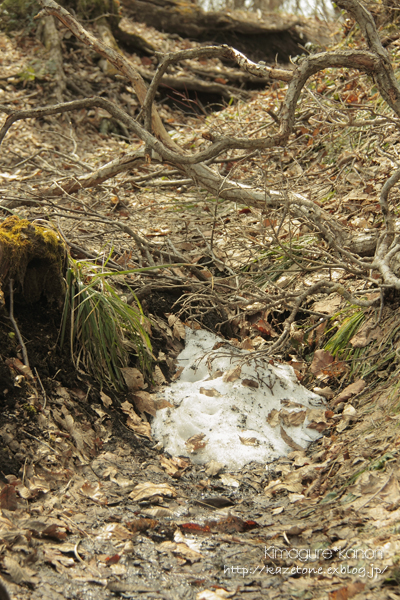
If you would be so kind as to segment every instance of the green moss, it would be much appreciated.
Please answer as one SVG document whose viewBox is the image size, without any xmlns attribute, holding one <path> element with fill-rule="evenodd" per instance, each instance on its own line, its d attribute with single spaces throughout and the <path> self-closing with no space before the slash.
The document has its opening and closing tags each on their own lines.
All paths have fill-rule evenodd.
<svg viewBox="0 0 400 600">
<path fill-rule="evenodd" d="M 21 219 L 16 216 L 9 216 L 0 226 L 0 278 L 4 293 L 8 293 L 7 284 L 11 278 L 15 280 L 26 301 L 31 302 L 37 301 L 43 293 L 49 298 L 54 298 L 63 292 L 62 268 L 65 256 L 65 249 L 63 244 L 56 234 L 52 230 L 31 223 L 25 219 Z"/>
<path fill-rule="evenodd" d="M 37 409 L 32 405 L 27 403 L 23 405 L 23 408 L 25 412 L 26 412 L 28 416 L 32 417 L 37 415 Z"/>
</svg>

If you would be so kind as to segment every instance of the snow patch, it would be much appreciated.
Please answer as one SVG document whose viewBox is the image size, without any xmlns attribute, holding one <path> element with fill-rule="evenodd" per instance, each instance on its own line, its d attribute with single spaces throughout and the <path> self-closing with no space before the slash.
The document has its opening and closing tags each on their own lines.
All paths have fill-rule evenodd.
<svg viewBox="0 0 400 600">
<path fill-rule="evenodd" d="M 230 469 L 239 469 L 251 461 L 270 462 L 293 451 L 293 443 L 304 448 L 321 435 L 316 430 L 307 427 L 320 408 L 322 414 L 326 409 L 323 399 L 300 385 L 292 367 L 276 363 L 272 365 L 266 360 L 247 351 L 236 348 L 210 332 L 186 328 L 186 346 L 177 359 L 178 364 L 183 370 L 175 383 L 165 390 L 165 399 L 174 406 L 158 410 L 152 425 L 153 437 L 164 445 L 164 449 L 173 456 L 189 456 L 194 463 L 203 464 L 216 460 Z M 281 426 L 288 437 L 291 446 L 282 439 Z"/>
</svg>

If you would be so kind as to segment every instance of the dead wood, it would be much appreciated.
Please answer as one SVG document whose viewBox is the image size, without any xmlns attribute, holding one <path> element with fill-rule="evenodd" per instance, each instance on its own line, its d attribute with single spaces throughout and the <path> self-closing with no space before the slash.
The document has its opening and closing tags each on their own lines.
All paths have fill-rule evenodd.
<svg viewBox="0 0 400 600">
<path fill-rule="evenodd" d="M 302 47 L 308 39 L 295 28 L 300 24 L 298 19 L 291 17 L 284 17 L 271 13 L 267 19 L 258 20 L 254 17 L 245 17 L 240 13 L 215 12 L 207 13 L 198 6 L 189 2 L 180 2 L 173 0 L 151 0 L 146 2 L 139 0 L 123 0 L 123 4 L 137 21 L 143 22 L 161 31 L 179 34 L 203 42 L 229 45 L 233 46 L 254 60 L 269 60 L 274 61 L 276 57 L 283 62 L 288 62 L 290 57 L 303 53 Z"/>
<path fill-rule="evenodd" d="M 126 20 L 121 20 L 116 26 L 112 21 L 111 25 L 114 36 L 125 48 L 133 52 L 140 51 L 141 54 L 150 55 L 154 55 L 156 51 L 156 47 L 147 40 L 144 37 L 129 29 L 129 22 Z"/>
<path fill-rule="evenodd" d="M 12 215 L 4 220 L 0 226 L 0 299 L 9 295 L 9 282 L 14 280 L 16 293 L 16 301 L 30 304 L 36 302 L 43 296 L 52 301 L 63 301 L 64 284 L 62 271 L 65 255 L 65 248 L 58 235 L 51 230 Z"/>
<path fill-rule="evenodd" d="M 257 77 L 248 73 L 231 68 L 226 67 L 212 68 L 203 68 L 199 66 L 186 65 L 186 69 L 205 80 L 224 80 L 233 85 L 246 85 L 250 87 L 262 88 L 270 83 L 270 77 Z"/>
<path fill-rule="evenodd" d="M 60 37 L 56 25 L 54 17 L 50 15 L 43 17 L 40 29 L 43 43 L 51 58 L 51 62 L 54 73 L 55 89 L 54 94 L 58 102 L 62 102 L 66 86 L 66 78 L 63 66 L 63 58 Z"/>
<path fill-rule="evenodd" d="M 372 16 L 355 0 L 342 0 L 341 5 L 358 21 L 370 50 L 350 50 L 318 53 L 302 59 L 294 71 L 270 68 L 263 64 L 256 64 L 239 52 L 226 46 L 193 49 L 179 52 L 162 57 L 155 76 L 148 90 L 141 76 L 121 54 L 100 41 L 81 27 L 71 15 L 52 0 L 40 0 L 47 13 L 56 16 L 82 41 L 99 53 L 124 75 L 129 78 L 142 106 L 145 124 L 144 128 L 124 111 L 111 102 L 103 98 L 92 98 L 55 107 L 22 111 L 13 114 L 9 108 L 1 107 L 10 115 L 3 128 L 3 135 L 15 120 L 32 116 L 62 112 L 84 106 L 81 102 L 86 102 L 86 106 L 101 106 L 132 131 L 146 144 L 144 157 L 154 152 L 191 178 L 200 187 L 221 198 L 255 207 L 264 211 L 287 204 L 292 214 L 301 219 L 306 219 L 328 244 L 337 257 L 343 268 L 360 275 L 376 268 L 380 271 L 386 283 L 400 288 L 400 282 L 391 271 L 387 257 L 395 253 L 391 244 L 392 234 L 388 228 L 374 261 L 360 259 L 361 254 L 370 256 L 376 241 L 375 234 L 364 240 L 353 240 L 346 230 L 317 204 L 299 194 L 289 193 L 287 197 L 278 192 L 267 192 L 223 177 L 205 163 L 227 151 L 234 149 L 259 150 L 285 146 L 295 127 L 295 111 L 301 91 L 310 76 L 326 68 L 338 67 L 355 69 L 373 76 L 383 97 L 396 114 L 400 116 L 400 89 L 387 53 L 381 44 Z M 279 124 L 277 132 L 258 138 L 218 136 L 210 132 L 206 138 L 211 142 L 205 150 L 192 154 L 184 154 L 168 135 L 154 107 L 155 94 L 169 66 L 180 61 L 204 56 L 223 57 L 235 60 L 240 67 L 253 74 L 290 81 L 279 116 L 274 115 Z M 71 193 L 82 187 L 101 181 L 129 165 L 138 155 L 129 155 L 99 169 L 95 177 L 91 174 L 81 179 L 57 183 L 58 193 Z M 382 196 L 381 207 L 388 225 L 390 221 L 385 212 L 385 200 Z M 57 195 L 57 190 L 53 187 L 42 192 Z"/>
<path fill-rule="evenodd" d="M 236 87 L 224 83 L 220 83 L 213 81 L 206 81 L 197 77 L 179 76 L 175 77 L 168 75 L 164 75 L 160 83 L 160 88 L 170 89 L 172 94 L 174 90 L 193 91 L 206 94 L 212 94 L 223 98 L 229 102 L 232 98 L 240 98 L 244 99 L 250 95 L 246 90 L 241 90 Z M 140 68 L 138 70 L 146 81 L 152 81 L 155 74 Z M 228 74 L 227 69 L 224 73 Z M 219 77 L 223 77 L 222 73 Z"/>
</svg>

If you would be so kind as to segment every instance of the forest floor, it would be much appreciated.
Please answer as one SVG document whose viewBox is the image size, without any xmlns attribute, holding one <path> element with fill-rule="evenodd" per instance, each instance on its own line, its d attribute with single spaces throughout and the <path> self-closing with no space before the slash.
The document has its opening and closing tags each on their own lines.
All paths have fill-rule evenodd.
<svg viewBox="0 0 400 600">
<path fill-rule="evenodd" d="M 343 323 L 361 311 L 336 294 L 310 298 L 297 330 L 312 329 L 309 339 L 293 334 L 292 346 L 273 359 L 293 366 L 305 387 L 323 390 L 328 403 L 324 418 L 317 425 L 322 436 L 305 450 L 288 446 L 288 455 L 268 464 L 253 462 L 238 470 L 214 471 L 187 458 L 167 456 L 149 433 L 150 414 L 144 410 L 133 416 L 137 389 L 119 391 L 99 382 L 58 343 L 63 306 L 42 301 L 28 305 L 15 303 L 14 312 L 28 352 L 32 377 L 20 373 L 21 351 L 5 308 L 0 315 L 0 510 L 0 571 L 13 599 L 102 598 L 143 598 L 218 600 L 226 598 L 400 599 L 400 440 L 399 361 L 400 300 L 397 294 L 388 295 L 379 309 L 363 310 L 364 329 L 353 329 L 332 368 L 327 361 L 316 367 L 314 355 Z M 129 296 L 127 284 L 136 291 L 151 325 L 151 340 L 157 368 L 142 389 L 159 394 L 174 377 L 176 357 L 184 347 L 184 324 L 219 333 L 251 353 L 262 348 L 277 336 L 288 313 L 286 306 L 269 310 L 261 300 L 267 285 L 295 286 L 306 277 L 310 285 L 318 275 L 283 252 L 285 241 L 296 240 L 299 262 L 305 246 L 315 243 L 307 229 L 248 207 L 217 201 L 169 168 L 154 161 L 72 196 L 44 197 L 40 192 L 54 181 L 93 170 L 141 144 L 99 109 L 16 122 L 3 142 L 0 160 L 0 218 L 13 214 L 58 229 L 75 260 L 85 262 L 95 255 L 130 270 L 148 265 L 125 225 L 148 241 L 150 254 L 156 247 L 181 251 L 187 262 L 203 268 L 223 298 L 223 283 L 234 290 L 223 309 L 192 274 L 190 280 L 199 290 L 182 293 L 182 280 L 190 289 L 188 272 L 181 265 L 152 273 L 135 273 L 111 278 L 122 295 Z M 239 161 L 233 153 L 217 166 L 241 180 L 281 190 L 285 184 L 323 204 L 333 217 L 358 232 L 382 224 L 377 195 L 396 161 L 400 137 L 389 117 L 383 125 L 346 134 L 342 122 L 327 130 L 319 99 L 330 102 L 336 93 L 349 105 L 370 101 L 376 93 L 368 80 L 343 71 L 334 81 L 329 73 L 315 78 L 303 97 L 302 112 L 312 111 L 284 151 L 277 149 Z M 248 92 L 248 98 L 230 103 L 217 112 L 208 112 L 197 97 L 162 98 L 159 112 L 182 148 L 197 148 L 204 144 L 203 132 L 241 130 L 243 135 L 260 130 L 270 111 L 278 107 L 285 89 L 281 83 L 264 90 Z M 20 109 L 50 104 L 51 78 L 45 51 L 35 37 L 24 32 L 0 33 L 0 103 Z M 134 115 L 138 105 L 127 82 L 106 73 L 96 64 L 98 57 L 64 35 L 64 70 L 77 87 L 90 86 L 88 94 L 103 92 Z M 165 51 L 191 45 L 140 26 L 140 32 Z M 375 286 L 332 268 L 331 276 L 371 298 Z M 137 67 L 150 67 L 148 58 L 131 57 Z M 335 317 L 317 327 L 319 314 Z M 400 45 L 392 45 L 393 56 L 399 63 Z M 385 117 L 385 107 L 376 103 L 374 110 Z"/>
</svg>

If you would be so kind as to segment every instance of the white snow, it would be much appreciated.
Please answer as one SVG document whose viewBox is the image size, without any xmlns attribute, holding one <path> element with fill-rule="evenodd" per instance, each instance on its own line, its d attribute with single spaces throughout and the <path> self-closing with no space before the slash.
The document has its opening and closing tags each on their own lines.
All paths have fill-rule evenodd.
<svg viewBox="0 0 400 600">
<path fill-rule="evenodd" d="M 186 328 L 186 346 L 177 358 L 178 366 L 184 369 L 175 383 L 165 390 L 165 399 L 175 407 L 158 410 L 152 425 L 154 438 L 162 442 L 164 449 L 173 456 L 189 456 L 194 463 L 204 464 L 214 460 L 231 469 L 239 469 L 251 461 L 270 462 L 280 456 L 284 456 L 294 450 L 281 438 L 281 426 L 293 442 L 304 448 L 321 435 L 315 430 L 307 427 L 321 408 L 321 415 L 325 410 L 324 400 L 300 385 L 292 367 L 280 364 L 269 364 L 268 360 L 256 356 L 252 357 L 252 352 L 238 349 L 210 332 Z M 239 366 L 233 377 L 234 381 L 227 381 L 227 372 Z M 302 411 L 295 419 L 302 424 L 295 426 L 289 424 L 290 418 Z M 199 436 L 190 443 L 185 442 L 194 436 Z M 212 349 L 217 344 L 221 345 L 217 350 Z"/>
</svg>

